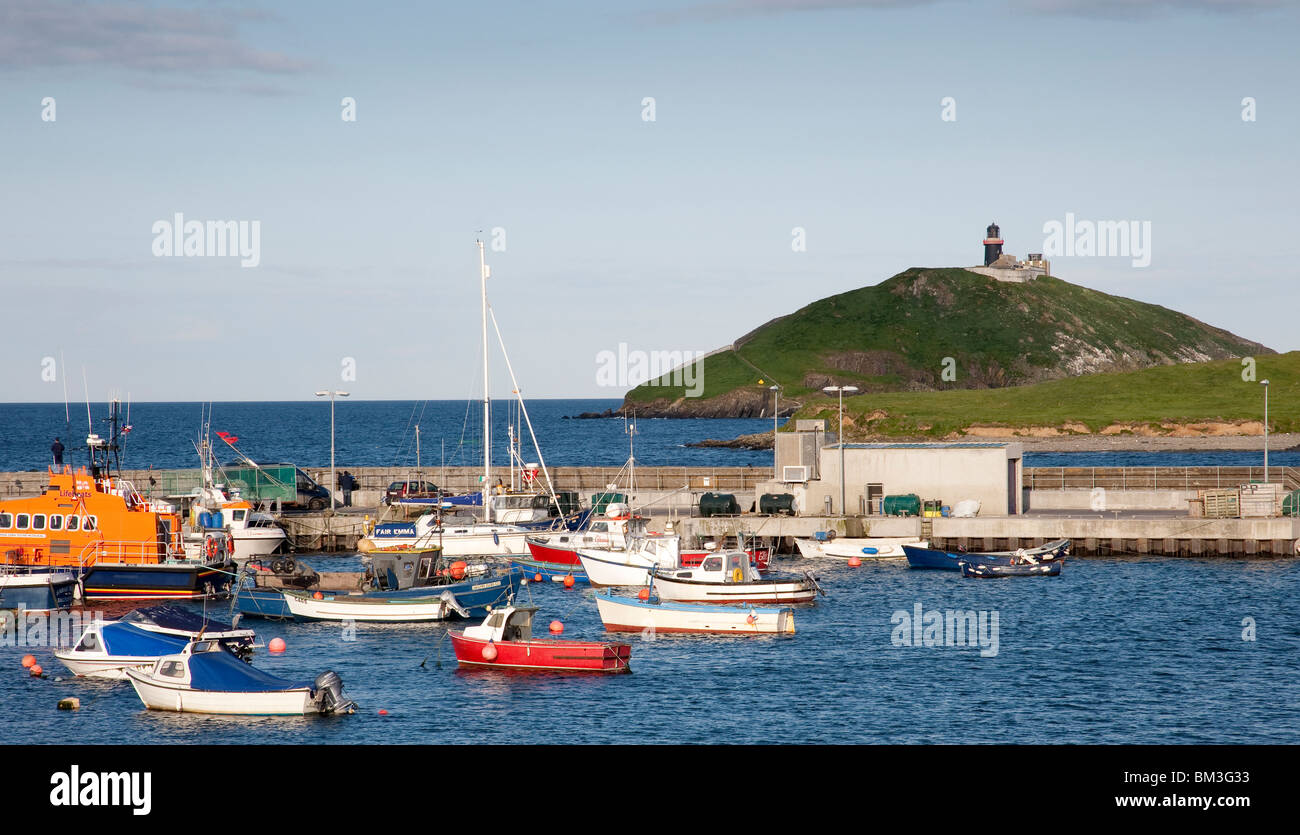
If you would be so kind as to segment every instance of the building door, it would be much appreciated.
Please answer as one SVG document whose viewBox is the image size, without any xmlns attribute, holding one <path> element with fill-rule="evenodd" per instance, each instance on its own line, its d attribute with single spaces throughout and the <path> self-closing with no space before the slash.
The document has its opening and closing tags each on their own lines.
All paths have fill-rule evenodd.
<svg viewBox="0 0 1300 835">
<path fill-rule="evenodd" d="M 865 513 L 873 515 L 878 515 L 882 513 L 882 509 L 881 505 L 884 493 L 883 484 L 879 483 L 868 483 L 865 490 L 866 502 Z"/>
<path fill-rule="evenodd" d="M 1018 513 L 1017 486 L 1017 469 L 1018 459 L 1012 459 L 1007 462 L 1008 466 L 1008 515 L 1015 515 Z"/>
</svg>

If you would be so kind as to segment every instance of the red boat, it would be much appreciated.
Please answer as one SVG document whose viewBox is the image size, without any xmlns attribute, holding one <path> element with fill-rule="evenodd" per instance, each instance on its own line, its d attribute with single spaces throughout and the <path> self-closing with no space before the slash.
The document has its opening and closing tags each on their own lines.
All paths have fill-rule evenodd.
<svg viewBox="0 0 1300 835">
<path fill-rule="evenodd" d="M 630 643 L 589 642 L 545 639 L 536 641 L 532 636 L 532 620 L 537 607 L 508 605 L 492 612 L 480 625 L 466 628 L 463 632 L 448 631 L 458 663 L 465 666 L 520 670 L 611 673 L 630 672 Z"/>
<path fill-rule="evenodd" d="M 648 532 L 646 519 L 638 516 L 617 516 L 595 520 L 587 530 L 528 537 L 526 543 L 532 560 L 518 562 L 522 567 L 560 578 L 569 573 L 576 574 L 582 571 L 577 551 L 581 548 L 620 551 L 633 547 L 638 539 L 654 538 L 679 542 L 679 537 Z M 700 566 L 705 558 L 715 552 L 710 550 L 693 550 L 679 552 L 679 565 L 674 567 L 688 568 Z M 748 548 L 751 565 L 762 571 L 768 567 L 769 549 Z"/>
</svg>

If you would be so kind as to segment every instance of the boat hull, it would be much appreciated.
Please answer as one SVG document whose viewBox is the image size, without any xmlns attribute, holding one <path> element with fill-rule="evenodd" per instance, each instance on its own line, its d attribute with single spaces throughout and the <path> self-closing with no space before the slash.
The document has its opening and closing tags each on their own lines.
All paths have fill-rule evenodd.
<svg viewBox="0 0 1300 835">
<path fill-rule="evenodd" d="M 152 667 L 157 660 L 157 656 L 149 657 L 87 657 L 82 653 L 66 651 L 55 651 L 54 655 L 73 675 L 79 677 L 118 680 L 126 679 L 125 669 L 147 670 Z"/>
<path fill-rule="evenodd" d="M 567 576 L 572 576 L 575 582 L 588 584 L 589 580 L 587 573 L 583 570 L 581 563 L 573 564 L 565 562 L 557 563 L 539 560 L 522 556 L 516 556 L 509 560 L 510 566 L 519 568 L 531 577 L 537 574 L 541 574 L 544 580 L 555 582 L 563 582 Z"/>
<path fill-rule="evenodd" d="M 1069 540 L 1059 540 L 1054 543 L 1035 549 L 1027 549 L 1022 552 L 990 552 L 984 553 L 962 552 L 951 552 L 939 549 L 919 548 L 908 545 L 904 549 L 910 568 L 914 569 L 959 571 L 961 562 L 985 565 L 1011 565 L 1015 559 L 1031 556 L 1040 562 L 1048 562 L 1059 559 L 1069 547 Z"/>
<path fill-rule="evenodd" d="M 200 599 L 225 593 L 229 590 L 233 577 L 229 570 L 213 564 L 168 563 L 151 565 L 113 564 L 97 563 L 87 569 L 82 578 L 83 596 L 88 601 L 168 599 Z"/>
<path fill-rule="evenodd" d="M 599 587 L 622 587 L 645 586 L 649 584 L 653 566 L 642 564 L 635 564 L 618 560 L 617 557 L 633 558 L 618 552 L 602 552 L 599 556 L 592 552 L 580 552 L 579 555 L 582 568 L 592 586 Z"/>
<path fill-rule="evenodd" d="M 470 617 L 481 617 L 487 614 L 487 607 L 500 605 L 518 589 L 524 575 L 519 569 L 513 569 L 507 573 L 491 577 L 480 577 L 453 584 L 417 588 L 394 593 L 342 594 L 322 592 L 319 600 L 314 593 L 278 591 L 288 615 L 261 615 L 275 617 L 290 617 L 301 620 L 354 621 L 398 623 L 438 621 L 461 618 L 460 613 L 439 597 L 445 592 L 450 592 L 460 606 L 467 610 Z"/>
<path fill-rule="evenodd" d="M 245 692 L 211 691 L 196 690 L 183 686 L 161 684 L 148 675 L 129 668 L 125 673 L 145 706 L 150 709 L 176 712 L 229 715 L 305 715 L 319 712 L 308 687 L 279 691 Z"/>
<path fill-rule="evenodd" d="M 486 639 L 464 637 L 463 632 L 448 632 L 458 663 L 465 666 L 509 670 L 561 672 L 615 673 L 630 672 L 630 645 L 625 643 L 584 642 L 555 640 L 505 641 L 491 642 Z M 490 661 L 484 657 L 484 651 L 490 642 L 495 649 L 495 656 Z"/>
<path fill-rule="evenodd" d="M 667 577 L 661 573 L 654 573 L 654 584 L 661 599 L 680 602 L 717 603 L 779 603 L 802 604 L 816 602 L 817 586 L 806 580 L 762 580 L 737 582 L 712 582 L 683 580 Z"/>
<path fill-rule="evenodd" d="M 781 609 L 673 603 L 669 601 L 652 602 L 614 596 L 606 592 L 596 594 L 597 609 L 607 632 L 634 632 L 750 635 L 773 634 L 791 634 L 795 633 L 793 609 Z"/>
<path fill-rule="evenodd" d="M 823 542 L 812 539 L 796 539 L 795 543 L 801 555 L 806 558 L 816 558 L 846 560 L 856 557 L 862 560 L 906 559 L 903 545 L 909 545 L 921 548 L 928 548 L 928 541 L 908 537 L 892 538 L 842 538 Z"/>
<path fill-rule="evenodd" d="M 0 609 L 23 609 L 32 613 L 48 612 L 69 609 L 74 604 L 78 585 L 76 575 L 66 572 L 43 572 L 0 575 Z"/>
<path fill-rule="evenodd" d="M 1062 570 L 1063 560 L 1055 560 L 1049 562 L 1033 564 L 1004 565 L 961 563 L 960 569 L 963 577 L 972 578 L 1038 577 L 1059 576 Z"/>
</svg>

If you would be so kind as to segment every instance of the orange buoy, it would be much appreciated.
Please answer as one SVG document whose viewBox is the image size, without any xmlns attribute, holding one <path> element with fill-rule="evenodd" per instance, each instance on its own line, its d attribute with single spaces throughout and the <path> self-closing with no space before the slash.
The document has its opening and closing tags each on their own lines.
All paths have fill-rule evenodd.
<svg viewBox="0 0 1300 835">
<path fill-rule="evenodd" d="M 534 582 L 541 582 L 543 579 L 543 575 L 539 572 L 534 575 Z"/>
<path fill-rule="evenodd" d="M 456 561 L 451 564 L 450 569 L 451 575 L 453 579 L 458 580 L 464 579 L 466 574 L 467 564 L 463 561 Z"/>
<path fill-rule="evenodd" d="M 642 588 L 638 593 L 638 598 L 643 601 L 647 601 L 649 598 L 649 588 Z"/>
<path fill-rule="evenodd" d="M 30 668 L 37 662 L 33 655 L 28 654 L 23 656 L 21 663 L 24 668 Z"/>
<path fill-rule="evenodd" d="M 572 588 L 575 584 L 574 578 L 572 574 L 567 574 L 563 581 L 563 585 L 567 588 Z"/>
<path fill-rule="evenodd" d="M 274 654 L 279 654 L 284 652 L 287 647 L 286 643 L 283 638 L 277 637 L 271 640 L 268 645 L 269 651 Z"/>
<path fill-rule="evenodd" d="M 385 709 L 379 709 L 378 714 L 378 715 L 383 716 L 387 716 L 389 712 Z"/>
<path fill-rule="evenodd" d="M 483 659 L 490 662 L 495 660 L 498 655 L 498 651 L 493 642 L 489 641 L 487 645 L 483 647 L 481 654 Z"/>
<path fill-rule="evenodd" d="M 558 634 L 563 632 L 564 627 L 561 621 L 557 620 L 553 620 L 550 624 L 550 631 L 553 633 Z"/>
<path fill-rule="evenodd" d="M 322 600 L 324 596 L 322 592 L 316 591 L 313 595 L 314 600 Z"/>
<path fill-rule="evenodd" d="M 42 667 L 38 664 L 33 664 L 29 669 L 31 676 L 41 676 L 43 672 Z"/>
<path fill-rule="evenodd" d="M 857 567 L 861 565 L 862 561 L 860 557 L 853 555 L 848 560 L 848 565 L 851 567 Z"/>
</svg>

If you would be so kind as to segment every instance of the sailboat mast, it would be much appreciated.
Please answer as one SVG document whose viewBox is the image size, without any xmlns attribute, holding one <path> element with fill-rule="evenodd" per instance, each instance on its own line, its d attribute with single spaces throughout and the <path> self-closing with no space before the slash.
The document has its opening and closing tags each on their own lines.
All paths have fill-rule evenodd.
<svg viewBox="0 0 1300 835">
<path fill-rule="evenodd" d="M 491 457 L 490 442 L 491 436 L 490 421 L 489 364 L 487 330 L 487 304 L 486 283 L 488 275 L 485 259 L 484 245 L 481 239 L 476 241 L 480 257 L 483 368 L 484 372 L 484 461 L 483 500 L 485 521 L 491 521 L 490 481 L 491 471 Z"/>
</svg>

